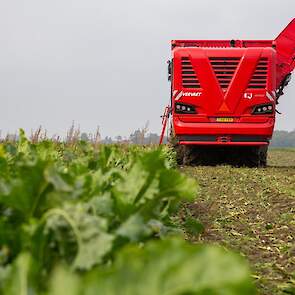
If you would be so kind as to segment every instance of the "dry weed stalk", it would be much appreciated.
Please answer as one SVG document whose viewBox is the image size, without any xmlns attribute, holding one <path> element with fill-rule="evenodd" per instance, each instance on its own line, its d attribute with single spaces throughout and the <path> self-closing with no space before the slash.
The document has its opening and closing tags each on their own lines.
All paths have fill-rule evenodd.
<svg viewBox="0 0 295 295">
<path fill-rule="evenodd" d="M 75 127 L 74 121 L 73 121 L 71 126 L 67 133 L 66 140 L 65 139 L 66 144 L 70 145 L 71 146 L 75 145 L 80 139 L 80 127 L 76 128 Z"/>
<path fill-rule="evenodd" d="M 60 143 L 61 141 L 61 137 L 59 135 L 55 134 L 51 137 L 51 140 L 55 143 Z"/>
<path fill-rule="evenodd" d="M 33 144 L 37 144 L 39 142 L 39 138 L 42 130 L 41 124 L 35 131 L 31 130 L 31 133 L 30 140 Z"/>
<path fill-rule="evenodd" d="M 145 125 L 142 129 L 141 127 L 140 134 L 140 144 L 144 145 L 142 144 L 144 144 L 144 140 L 147 133 L 148 133 L 149 127 L 149 122 L 148 120 L 145 124 Z"/>
<path fill-rule="evenodd" d="M 44 141 L 48 139 L 47 136 L 47 130 L 42 130 L 42 126 L 41 125 L 34 131 L 35 130 L 31 130 L 31 132 L 30 141 L 34 144 L 36 144 L 41 141 Z"/>
<path fill-rule="evenodd" d="M 94 138 L 93 145 L 95 149 L 97 149 L 101 140 L 101 138 L 100 129 L 98 125 L 96 131 Z"/>
<path fill-rule="evenodd" d="M 8 133 L 7 133 L 5 137 L 4 142 L 15 143 L 17 142 L 18 138 L 18 137 L 17 133 L 12 134 Z"/>
<path fill-rule="evenodd" d="M 48 139 L 47 134 L 47 130 L 46 129 L 41 133 L 40 138 L 41 139 L 39 140 L 44 141 Z"/>
</svg>

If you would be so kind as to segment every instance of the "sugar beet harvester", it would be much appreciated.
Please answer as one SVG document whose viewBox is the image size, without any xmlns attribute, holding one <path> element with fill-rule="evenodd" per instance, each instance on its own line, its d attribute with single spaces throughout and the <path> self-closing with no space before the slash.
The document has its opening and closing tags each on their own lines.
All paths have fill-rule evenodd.
<svg viewBox="0 0 295 295">
<path fill-rule="evenodd" d="M 210 159 L 215 156 L 217 150 L 221 151 L 218 156 L 231 157 L 238 154 L 239 163 L 251 166 L 265 166 L 269 142 L 272 136 L 275 122 L 276 106 L 285 86 L 290 82 L 291 73 L 295 66 L 295 19 L 292 21 L 275 40 L 172 40 L 172 60 L 168 62 L 169 79 L 171 83 L 171 105 L 166 108 L 163 117 L 163 128 L 161 136 L 162 141 L 169 115 L 172 117 L 170 137 L 178 153 L 178 162 L 187 164 Z"/>
</svg>

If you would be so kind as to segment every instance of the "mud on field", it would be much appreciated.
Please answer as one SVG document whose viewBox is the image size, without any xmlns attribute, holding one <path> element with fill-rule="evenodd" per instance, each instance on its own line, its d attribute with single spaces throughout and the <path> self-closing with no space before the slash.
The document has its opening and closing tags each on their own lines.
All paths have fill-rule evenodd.
<svg viewBox="0 0 295 295">
<path fill-rule="evenodd" d="M 295 150 L 289 149 L 274 149 L 269 151 L 268 168 L 237 168 L 226 165 L 213 167 L 208 166 L 186 167 L 180 168 L 183 172 L 197 179 L 201 188 L 194 204 L 187 204 L 186 210 L 180 212 L 182 219 L 189 215 L 201 221 L 204 226 L 204 231 L 199 235 L 188 234 L 188 238 L 194 241 L 201 241 L 220 244 L 239 252 L 248 258 L 253 271 L 253 276 L 257 283 L 259 294 L 291 294 L 295 294 Z"/>
</svg>

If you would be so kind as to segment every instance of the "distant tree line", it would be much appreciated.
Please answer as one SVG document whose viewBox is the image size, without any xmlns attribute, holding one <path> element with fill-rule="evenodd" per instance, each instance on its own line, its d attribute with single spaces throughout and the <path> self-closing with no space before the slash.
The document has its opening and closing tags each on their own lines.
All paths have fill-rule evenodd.
<svg viewBox="0 0 295 295">
<path fill-rule="evenodd" d="M 286 131 L 275 131 L 271 142 L 271 146 L 274 147 L 295 147 L 295 130 L 294 130 L 290 132 Z"/>
<path fill-rule="evenodd" d="M 144 134 L 143 135 L 142 130 L 138 129 L 139 130 L 136 130 L 128 137 L 117 136 L 113 138 L 106 136 L 103 140 L 102 138 L 100 142 L 105 144 L 120 143 L 143 144 L 141 145 L 158 144 L 159 144 L 160 137 L 159 135 L 155 133 L 150 133 Z M 162 142 L 166 143 L 167 141 L 167 137 L 164 137 L 164 141 Z M 85 136 L 84 139 L 85 141 Z"/>
</svg>

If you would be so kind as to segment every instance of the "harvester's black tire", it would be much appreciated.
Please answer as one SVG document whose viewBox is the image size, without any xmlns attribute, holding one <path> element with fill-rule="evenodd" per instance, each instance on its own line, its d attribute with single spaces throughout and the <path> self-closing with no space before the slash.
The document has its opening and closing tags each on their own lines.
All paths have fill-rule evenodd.
<svg viewBox="0 0 295 295">
<path fill-rule="evenodd" d="M 172 128 L 170 130 L 170 135 L 168 139 L 168 141 L 169 145 L 173 148 L 176 153 L 176 161 L 178 165 L 183 165 L 183 155 L 184 151 L 183 146 L 178 144 L 177 138 L 173 135 Z"/>
<path fill-rule="evenodd" d="M 268 146 L 264 146 L 260 147 L 260 167 L 266 167 L 267 165 L 267 160 L 268 150 Z"/>
<path fill-rule="evenodd" d="M 178 165 L 191 165 L 192 160 L 191 158 L 193 155 L 191 146 L 184 145 L 180 145 L 173 131 L 173 127 L 171 125 L 170 131 L 170 135 L 168 141 L 170 146 L 172 146 L 172 147 L 176 153 L 176 161 Z"/>
<path fill-rule="evenodd" d="M 200 151 L 195 146 L 185 145 L 183 147 L 183 165 L 196 165 L 200 164 L 201 159 L 202 157 Z"/>
<path fill-rule="evenodd" d="M 178 165 L 184 165 L 184 154 L 185 152 L 184 147 L 183 145 L 175 144 L 173 146 L 174 150 L 176 153 L 176 160 Z"/>
<path fill-rule="evenodd" d="M 176 153 L 176 160 L 178 165 L 191 165 L 193 161 L 194 153 L 193 154 L 192 149 L 190 146 L 184 145 L 183 145 L 176 144 L 172 145 Z"/>
<path fill-rule="evenodd" d="M 173 147 L 176 152 L 176 156 L 177 162 L 180 165 L 188 165 L 192 166 L 199 165 L 209 165 L 214 162 L 215 163 L 214 155 L 216 155 L 210 151 L 209 151 L 202 147 L 194 145 L 184 145 L 174 144 Z"/>
<path fill-rule="evenodd" d="M 246 152 L 245 150 L 244 160 L 245 160 L 244 164 L 249 167 L 266 167 L 267 163 L 267 158 L 268 146 L 259 146 L 257 147 L 249 147 Z"/>
<path fill-rule="evenodd" d="M 176 153 L 176 160 L 178 165 L 192 165 L 197 155 L 197 154 L 194 150 L 193 146 L 185 145 L 180 145 L 177 140 L 173 135 L 170 135 L 169 142 L 170 146 L 172 146 L 172 147 Z"/>
</svg>

